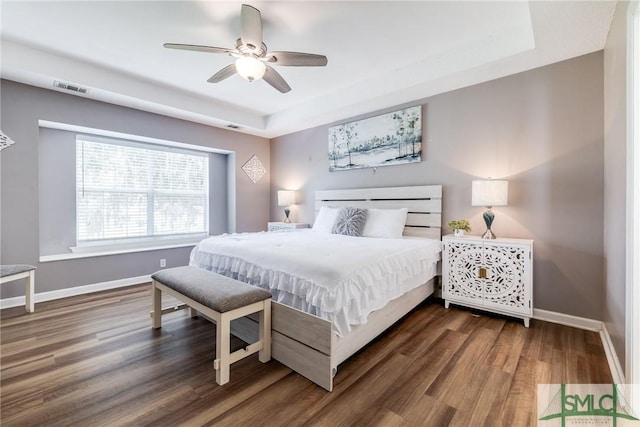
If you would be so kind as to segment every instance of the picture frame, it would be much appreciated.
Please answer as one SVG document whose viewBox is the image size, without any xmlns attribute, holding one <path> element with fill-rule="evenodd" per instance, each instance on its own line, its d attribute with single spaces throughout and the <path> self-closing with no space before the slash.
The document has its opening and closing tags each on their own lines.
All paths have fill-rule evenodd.
<svg viewBox="0 0 640 427">
<path fill-rule="evenodd" d="M 372 117 L 335 126 L 329 128 L 328 135 L 328 150 L 329 172 L 412 163 L 421 161 L 422 139 L 422 109 L 419 105 Z"/>
</svg>

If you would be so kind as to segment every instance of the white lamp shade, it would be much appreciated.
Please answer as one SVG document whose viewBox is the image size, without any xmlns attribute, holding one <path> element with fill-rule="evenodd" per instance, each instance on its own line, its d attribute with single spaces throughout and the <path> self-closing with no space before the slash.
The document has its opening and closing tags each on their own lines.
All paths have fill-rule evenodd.
<svg viewBox="0 0 640 427">
<path fill-rule="evenodd" d="M 504 180 L 472 180 L 472 206 L 506 206 L 508 197 L 508 181 Z"/>
<path fill-rule="evenodd" d="M 236 60 L 235 64 L 236 70 L 240 76 L 244 78 L 249 81 L 257 80 L 261 79 L 264 75 L 266 71 L 266 65 L 261 61 L 253 57 L 249 56 L 247 57 L 240 57 Z"/>
<path fill-rule="evenodd" d="M 292 205 L 296 203 L 296 192 L 291 190 L 280 190 L 277 192 L 278 196 L 278 206 L 288 206 Z"/>
</svg>

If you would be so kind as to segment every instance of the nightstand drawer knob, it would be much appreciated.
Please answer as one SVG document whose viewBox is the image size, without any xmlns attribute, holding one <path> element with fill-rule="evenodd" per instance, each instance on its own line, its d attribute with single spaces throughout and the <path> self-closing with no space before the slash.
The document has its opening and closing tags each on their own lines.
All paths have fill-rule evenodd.
<svg viewBox="0 0 640 427">
<path fill-rule="evenodd" d="M 482 267 L 478 269 L 478 277 L 483 279 L 487 277 L 487 272 L 486 268 Z"/>
</svg>

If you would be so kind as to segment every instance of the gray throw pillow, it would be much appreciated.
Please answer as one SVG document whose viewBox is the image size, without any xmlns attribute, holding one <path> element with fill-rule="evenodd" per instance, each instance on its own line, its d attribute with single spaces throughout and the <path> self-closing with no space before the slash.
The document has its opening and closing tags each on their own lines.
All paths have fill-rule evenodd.
<svg viewBox="0 0 640 427">
<path fill-rule="evenodd" d="M 332 229 L 332 234 L 340 234 L 350 236 L 361 236 L 367 217 L 367 210 L 353 207 L 346 207 L 339 210 L 336 220 Z"/>
</svg>

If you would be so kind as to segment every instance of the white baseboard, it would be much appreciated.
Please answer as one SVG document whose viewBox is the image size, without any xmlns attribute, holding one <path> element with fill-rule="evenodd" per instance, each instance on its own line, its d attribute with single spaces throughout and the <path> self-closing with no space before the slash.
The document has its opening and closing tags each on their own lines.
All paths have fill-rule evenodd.
<svg viewBox="0 0 640 427">
<path fill-rule="evenodd" d="M 577 328 L 591 331 L 600 332 L 603 327 L 603 322 L 600 321 L 576 316 L 539 309 L 534 309 L 533 318 L 535 319 Z"/>
<path fill-rule="evenodd" d="M 614 383 L 619 384 L 625 384 L 625 376 L 616 352 L 605 324 L 603 321 L 602 328 L 600 331 L 600 335 L 608 363 Z"/>
<path fill-rule="evenodd" d="M 145 283 L 151 281 L 150 275 L 145 275 L 136 277 L 128 278 L 105 282 L 87 285 L 52 291 L 37 293 L 33 296 L 36 303 L 64 298 L 79 295 L 128 286 Z M 0 299 L 0 309 L 25 305 L 25 296 Z"/>
<path fill-rule="evenodd" d="M 614 383 L 619 384 L 625 384 L 625 377 L 609 334 L 604 322 L 596 320 L 538 309 L 534 309 L 534 319 L 555 323 L 586 330 L 594 331 L 599 333 Z"/>
</svg>

